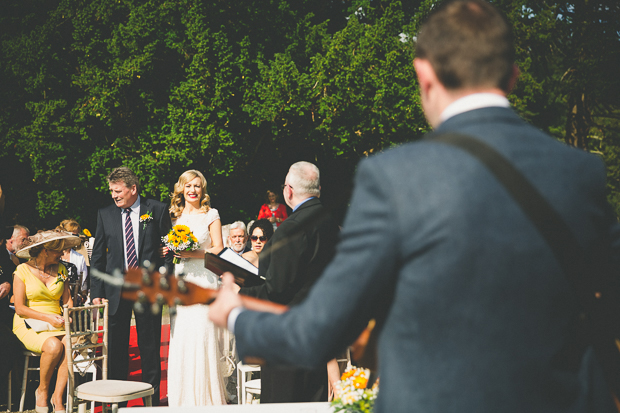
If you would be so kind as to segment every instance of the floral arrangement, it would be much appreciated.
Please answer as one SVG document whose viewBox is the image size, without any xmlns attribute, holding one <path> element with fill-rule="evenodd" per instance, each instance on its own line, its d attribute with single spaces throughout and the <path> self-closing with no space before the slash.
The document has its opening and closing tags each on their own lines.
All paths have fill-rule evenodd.
<svg viewBox="0 0 620 413">
<path fill-rule="evenodd" d="M 370 372 L 368 369 L 349 367 L 342 375 L 340 381 L 336 383 L 334 390 L 335 397 L 331 404 L 334 408 L 334 412 L 359 413 L 370 413 L 373 411 L 374 403 L 378 393 L 378 379 L 371 389 L 367 389 Z"/>
<path fill-rule="evenodd" d="M 162 237 L 162 241 L 164 242 L 165 246 L 174 252 L 191 251 L 199 249 L 198 241 L 194 235 L 188 227 L 184 225 L 175 225 L 166 236 Z M 176 257 L 172 260 L 174 264 L 180 264 L 180 258 Z"/>
<path fill-rule="evenodd" d="M 143 223 L 143 230 L 146 229 L 146 225 L 152 220 L 153 220 L 152 211 L 147 211 L 147 212 L 139 217 L 139 222 L 142 223 Z"/>
</svg>

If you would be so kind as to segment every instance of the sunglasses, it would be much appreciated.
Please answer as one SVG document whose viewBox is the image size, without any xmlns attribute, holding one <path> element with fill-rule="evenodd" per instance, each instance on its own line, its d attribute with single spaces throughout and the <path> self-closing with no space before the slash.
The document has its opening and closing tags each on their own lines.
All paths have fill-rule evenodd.
<svg viewBox="0 0 620 413">
<path fill-rule="evenodd" d="M 261 242 L 263 242 L 267 241 L 267 237 L 263 236 L 259 236 L 253 235 L 249 238 L 253 241 L 256 241 L 260 239 Z"/>
</svg>

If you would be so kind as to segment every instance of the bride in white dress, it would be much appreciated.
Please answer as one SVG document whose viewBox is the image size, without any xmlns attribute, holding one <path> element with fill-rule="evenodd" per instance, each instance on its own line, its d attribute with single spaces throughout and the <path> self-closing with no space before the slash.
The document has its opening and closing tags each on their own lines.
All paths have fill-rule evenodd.
<svg viewBox="0 0 620 413">
<path fill-rule="evenodd" d="M 188 306 L 177 306 L 177 313 L 171 326 L 168 366 L 168 402 L 171 407 L 205 406 L 226 404 L 225 380 L 220 372 L 222 352 L 218 329 L 208 318 L 209 306 L 200 304 Z M 219 253 L 223 247 L 220 218 L 217 210 L 209 207 L 209 197 L 206 192 L 206 180 L 200 172 L 195 170 L 188 170 L 182 174 L 175 185 L 171 203 L 170 212 L 174 225 L 187 225 L 199 241 L 200 249 L 192 252 L 182 252 L 176 255 L 182 258 L 181 263 L 175 266 L 175 275 L 184 274 L 184 279 L 205 288 L 219 288 L 220 281 L 218 276 L 204 268 L 204 251 Z"/>
</svg>

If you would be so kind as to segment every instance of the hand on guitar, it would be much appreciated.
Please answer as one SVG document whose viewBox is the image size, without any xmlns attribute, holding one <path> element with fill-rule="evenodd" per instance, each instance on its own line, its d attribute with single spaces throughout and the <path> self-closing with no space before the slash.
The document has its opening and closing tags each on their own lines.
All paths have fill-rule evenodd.
<svg viewBox="0 0 620 413">
<path fill-rule="evenodd" d="M 232 274 L 227 272 L 222 275 L 223 284 L 219 291 L 216 300 L 210 305 L 209 312 L 209 319 L 216 325 L 223 328 L 227 328 L 228 317 L 232 309 L 243 305 L 242 301 L 238 294 L 240 287 L 234 282 L 234 278 Z"/>
</svg>

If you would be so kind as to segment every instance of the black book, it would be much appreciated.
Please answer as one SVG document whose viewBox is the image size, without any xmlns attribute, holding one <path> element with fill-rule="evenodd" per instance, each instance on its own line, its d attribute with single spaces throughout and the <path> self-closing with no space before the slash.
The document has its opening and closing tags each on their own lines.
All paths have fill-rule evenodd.
<svg viewBox="0 0 620 413">
<path fill-rule="evenodd" d="M 236 283 L 242 287 L 250 287 L 263 284 L 266 280 L 258 275 L 258 269 L 246 260 L 227 247 L 223 251 L 216 255 L 208 252 L 205 255 L 205 268 L 220 276 L 225 272 L 230 272 L 234 275 Z"/>
</svg>

